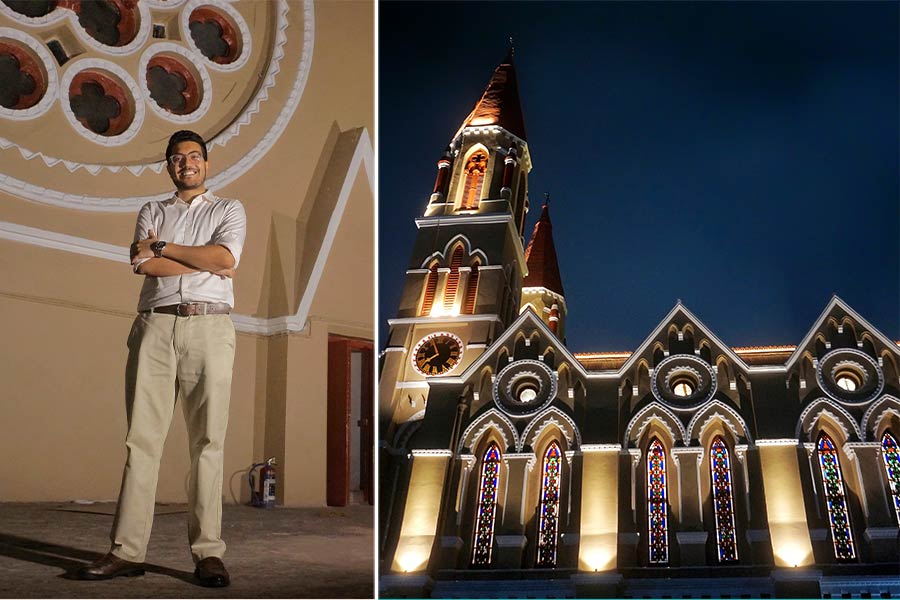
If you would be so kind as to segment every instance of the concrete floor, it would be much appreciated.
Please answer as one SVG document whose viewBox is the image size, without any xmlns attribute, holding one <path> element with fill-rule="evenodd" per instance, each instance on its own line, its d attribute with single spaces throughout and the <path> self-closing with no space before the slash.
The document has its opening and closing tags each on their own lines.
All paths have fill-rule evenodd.
<svg viewBox="0 0 900 600">
<path fill-rule="evenodd" d="M 374 593 L 373 564 L 373 508 L 367 505 L 333 508 L 263 510 L 244 506 L 225 505 L 223 513 L 223 538 L 228 546 L 224 561 L 231 575 L 231 587 L 215 589 L 199 587 L 193 577 L 193 566 L 187 541 L 187 515 L 184 505 L 158 505 L 147 557 L 146 576 L 94 582 L 75 580 L 70 575 L 82 566 L 108 552 L 108 537 L 115 507 L 111 504 L 0 503 L 0 598 L 372 598 Z"/>
</svg>

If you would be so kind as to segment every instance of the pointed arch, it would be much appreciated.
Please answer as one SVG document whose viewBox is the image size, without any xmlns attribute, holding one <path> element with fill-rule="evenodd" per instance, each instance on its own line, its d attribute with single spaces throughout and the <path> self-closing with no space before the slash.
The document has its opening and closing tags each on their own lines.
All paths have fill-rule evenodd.
<svg viewBox="0 0 900 600">
<path fill-rule="evenodd" d="M 695 348 L 695 335 L 693 326 L 689 323 L 684 325 L 681 331 L 682 335 L 683 341 L 690 353 L 693 353 Z"/>
<path fill-rule="evenodd" d="M 810 403 L 801 413 L 795 431 L 795 436 L 800 440 L 804 433 L 807 440 L 811 441 L 813 431 L 821 419 L 827 419 L 840 431 L 844 434 L 844 441 L 861 441 L 863 437 L 858 423 L 846 410 L 829 399 L 820 398 Z"/>
<path fill-rule="evenodd" d="M 875 342 L 873 337 L 867 332 L 863 332 L 860 337 L 860 347 L 867 355 L 876 360 L 878 359 L 878 355 L 875 346 Z"/>
<path fill-rule="evenodd" d="M 896 387 L 900 381 L 898 377 L 897 363 L 889 350 L 884 349 L 881 354 L 881 360 L 880 362 L 885 379 L 891 386 Z"/>
<path fill-rule="evenodd" d="M 890 430 L 886 429 L 881 437 L 882 457 L 888 484 L 888 491 L 893 501 L 892 503 L 895 511 L 896 522 L 900 526 L 900 448 L 898 445 L 897 439 Z"/>
<path fill-rule="evenodd" d="M 461 454 L 465 448 L 473 449 L 478 445 L 479 441 L 487 432 L 492 431 L 496 432 L 498 438 L 503 440 L 506 449 L 519 447 L 519 437 L 511 421 L 496 408 L 492 408 L 472 421 L 464 431 L 461 437 L 456 451 Z"/>
<path fill-rule="evenodd" d="M 459 243 L 454 248 L 451 254 L 450 263 L 450 271 L 447 276 L 443 299 L 443 308 L 445 313 L 450 313 L 454 307 L 458 290 L 460 278 L 460 268 L 463 262 L 465 251 L 463 243 Z"/>
<path fill-rule="evenodd" d="M 497 510 L 498 493 L 500 474 L 500 465 L 502 454 L 497 443 L 492 441 L 483 455 L 481 461 L 481 474 L 476 502 L 476 507 L 472 549 L 472 565 L 488 566 L 491 562 L 495 521 Z"/>
<path fill-rule="evenodd" d="M 892 417 L 900 420 L 900 400 L 891 395 L 885 395 L 877 401 L 871 404 L 864 414 L 861 421 L 862 425 L 862 429 L 866 434 L 868 439 L 872 440 L 879 439 L 880 434 Z"/>
<path fill-rule="evenodd" d="M 700 355 L 703 360 L 708 364 L 712 364 L 712 351 L 711 346 L 708 340 L 704 338 L 699 345 Z"/>
<path fill-rule="evenodd" d="M 656 342 L 653 347 L 653 353 L 652 351 L 653 361 L 653 366 L 656 367 L 665 358 L 665 354 L 663 346 L 661 342 Z"/>
<path fill-rule="evenodd" d="M 582 444 L 582 438 L 577 426 L 571 418 L 555 406 L 550 406 L 532 419 L 522 433 L 517 451 L 521 452 L 526 445 L 534 448 L 537 442 L 547 428 L 552 426 L 557 428 L 562 436 L 566 439 L 568 447 L 573 450 L 579 450 Z"/>
<path fill-rule="evenodd" d="M 626 426 L 623 441 L 623 448 L 629 446 L 629 442 L 635 442 L 641 439 L 651 423 L 658 423 L 662 430 L 666 431 L 671 436 L 670 443 L 674 444 L 678 439 L 685 439 L 686 432 L 680 420 L 670 411 L 659 403 L 654 401 L 646 406 L 635 414 Z"/>
<path fill-rule="evenodd" d="M 668 478 L 665 448 L 659 438 L 655 436 L 650 440 L 647 450 L 647 489 L 649 562 L 653 564 L 663 564 L 668 563 L 668 505 L 667 490 Z"/>
<path fill-rule="evenodd" d="M 816 358 L 820 359 L 827 353 L 829 344 L 824 335 L 820 333 L 815 336 L 815 354 Z"/>
<path fill-rule="evenodd" d="M 559 521 L 559 509 L 563 459 L 561 450 L 557 441 L 553 440 L 543 454 L 542 469 L 542 480 L 539 504 L 539 521 L 538 526 L 536 566 L 543 567 L 556 567 Z"/>
<path fill-rule="evenodd" d="M 689 445 L 692 439 L 702 440 L 704 433 L 717 419 L 733 433 L 735 443 L 742 439 L 752 440 L 746 422 L 739 413 L 719 400 L 712 400 L 694 415 L 687 427 L 684 439 L 685 445 Z"/>
<path fill-rule="evenodd" d="M 738 560 L 738 553 L 734 514 L 734 503 L 730 452 L 722 436 L 716 435 L 709 447 L 710 459 L 710 484 L 714 505 L 714 516 L 716 527 L 716 542 L 719 562 L 730 562 Z"/>
<path fill-rule="evenodd" d="M 543 352 L 543 361 L 549 368 L 554 369 L 555 367 L 555 353 L 554 349 L 549 345 Z"/>
<path fill-rule="evenodd" d="M 829 517 L 829 524 L 831 531 L 835 557 L 840 560 L 851 560 L 856 557 L 855 546 L 853 539 L 839 458 L 834 442 L 826 432 L 822 431 L 819 435 L 816 445 L 825 502 Z"/>
<path fill-rule="evenodd" d="M 483 189 L 488 170 L 489 160 L 489 154 L 486 147 L 477 143 L 468 153 L 465 159 L 462 173 L 461 192 L 458 205 L 458 210 L 473 210 L 478 209 L 483 195 Z"/>
<path fill-rule="evenodd" d="M 479 269 L 480 265 L 480 260 L 476 258 L 471 264 L 469 276 L 466 287 L 466 291 L 463 304 L 462 314 L 474 314 L 477 295 L 478 284 L 480 275 Z"/>
<path fill-rule="evenodd" d="M 650 377 L 649 370 L 649 366 L 646 360 L 642 358 L 638 363 L 637 374 L 637 378 L 638 394 L 639 398 L 642 398 L 651 391 Z"/>
</svg>

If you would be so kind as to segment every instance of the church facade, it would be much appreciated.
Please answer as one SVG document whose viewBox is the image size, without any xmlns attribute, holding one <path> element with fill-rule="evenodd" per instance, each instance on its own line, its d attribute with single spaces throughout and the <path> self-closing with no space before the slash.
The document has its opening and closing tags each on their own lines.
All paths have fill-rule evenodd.
<svg viewBox="0 0 900 600">
<path fill-rule="evenodd" d="M 379 386 L 380 467 L 380 594 L 388 597 L 900 597 L 900 390 L 898 346 L 835 295 L 796 346 L 730 348 L 679 301 L 635 351 L 572 354 L 565 345 L 566 301 L 546 203 L 526 246 L 524 229 L 531 161 L 511 53 L 495 70 L 484 93 L 439 160 L 435 184 L 421 217 L 399 308 L 384 345 Z"/>
</svg>

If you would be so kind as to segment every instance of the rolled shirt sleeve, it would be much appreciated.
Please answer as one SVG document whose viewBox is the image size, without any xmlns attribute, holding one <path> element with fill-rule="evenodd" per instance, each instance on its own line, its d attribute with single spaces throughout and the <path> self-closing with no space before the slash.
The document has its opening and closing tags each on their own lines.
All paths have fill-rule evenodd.
<svg viewBox="0 0 900 600">
<path fill-rule="evenodd" d="M 213 233 L 211 243 L 223 246 L 228 249 L 235 259 L 234 269 L 238 267 L 246 235 L 246 215 L 245 210 L 240 202 L 236 200 L 228 200 L 225 212 L 221 221 Z"/>
</svg>

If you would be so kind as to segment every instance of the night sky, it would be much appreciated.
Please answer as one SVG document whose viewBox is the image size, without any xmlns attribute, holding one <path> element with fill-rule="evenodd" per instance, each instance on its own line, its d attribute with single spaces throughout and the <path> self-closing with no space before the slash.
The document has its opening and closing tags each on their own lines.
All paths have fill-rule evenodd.
<svg viewBox="0 0 900 600">
<path fill-rule="evenodd" d="M 679 299 L 726 344 L 739 346 L 799 343 L 835 292 L 890 339 L 900 340 L 900 168 L 898 2 L 597 3 L 441 3 L 415 4 L 388 2 L 379 7 L 379 333 L 383 347 L 387 320 L 396 313 L 415 234 L 414 219 L 422 215 L 434 182 L 437 158 L 481 94 L 514 35 L 515 59 L 533 167 L 529 180 L 530 211 L 525 230 L 528 241 L 545 192 L 551 192 L 551 217 L 568 308 L 567 343 L 572 351 L 635 350 Z"/>
</svg>

